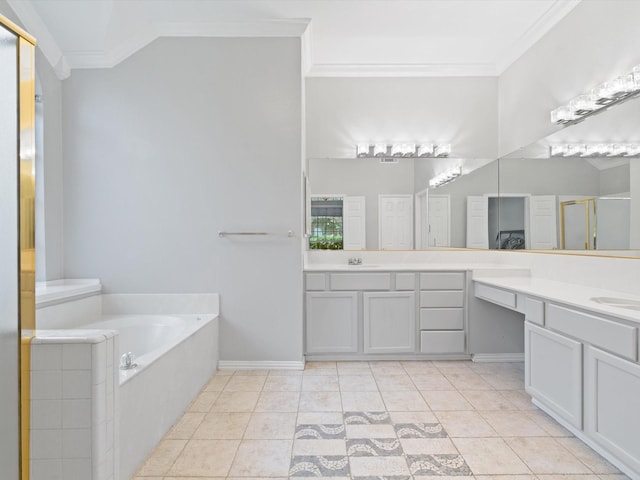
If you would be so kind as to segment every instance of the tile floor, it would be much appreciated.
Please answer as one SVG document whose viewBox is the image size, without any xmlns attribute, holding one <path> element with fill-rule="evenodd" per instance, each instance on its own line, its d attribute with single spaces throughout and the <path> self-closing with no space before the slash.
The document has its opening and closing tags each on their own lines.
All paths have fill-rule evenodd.
<svg viewBox="0 0 640 480">
<path fill-rule="evenodd" d="M 477 364 L 467 361 L 308 362 L 304 371 L 219 371 L 202 391 L 178 423 L 171 429 L 142 466 L 134 480 L 157 480 L 330 477 L 334 480 L 384 478 L 406 480 L 432 476 L 487 480 L 498 475 L 505 480 L 624 480 L 625 476 L 533 405 L 523 389 L 524 376 L 522 363 Z"/>
</svg>

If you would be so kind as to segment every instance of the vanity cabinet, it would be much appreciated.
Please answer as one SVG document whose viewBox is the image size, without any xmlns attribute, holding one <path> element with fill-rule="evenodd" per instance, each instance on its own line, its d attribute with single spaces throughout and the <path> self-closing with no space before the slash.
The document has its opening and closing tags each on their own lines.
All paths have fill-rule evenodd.
<svg viewBox="0 0 640 480">
<path fill-rule="evenodd" d="M 465 354 L 465 315 L 466 273 L 461 271 L 453 272 L 391 272 L 369 271 L 354 272 L 329 271 L 325 272 L 306 272 L 305 277 L 306 302 L 305 309 L 305 354 L 325 358 L 365 358 L 369 355 L 400 356 L 409 355 L 424 359 L 425 354 L 460 357 Z"/>
<path fill-rule="evenodd" d="M 364 353 L 415 353 L 415 297 L 414 292 L 363 292 L 363 319 Z"/>
<path fill-rule="evenodd" d="M 614 455 L 635 472 L 640 472 L 640 414 L 639 410 L 640 388 L 640 365 L 623 359 L 594 347 L 587 347 L 585 354 L 585 395 L 584 399 L 585 417 L 585 431 L 589 437 L 604 449 Z"/>
<path fill-rule="evenodd" d="M 428 272 L 420 274 L 420 351 L 425 354 L 465 353 L 464 309 L 465 301 L 465 272 Z"/>
<path fill-rule="evenodd" d="M 545 404 L 576 428 L 582 428 L 582 344 L 578 342 L 530 323 L 525 322 L 525 390 L 535 398 Z"/>
<path fill-rule="evenodd" d="M 358 292 L 307 292 L 306 297 L 306 349 L 308 353 L 354 353 L 358 351 Z"/>
</svg>

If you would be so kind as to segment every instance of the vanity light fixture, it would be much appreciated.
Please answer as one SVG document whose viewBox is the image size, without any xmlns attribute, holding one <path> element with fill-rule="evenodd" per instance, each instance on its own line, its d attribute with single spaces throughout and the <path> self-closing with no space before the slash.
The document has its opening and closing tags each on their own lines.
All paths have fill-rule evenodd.
<svg viewBox="0 0 640 480">
<path fill-rule="evenodd" d="M 446 184 L 450 183 L 460 176 L 462 175 L 462 167 L 459 167 L 443 173 L 433 178 L 429 182 L 429 188 L 436 188 Z"/>
<path fill-rule="evenodd" d="M 389 145 L 381 143 L 370 144 L 364 143 L 358 143 L 356 146 L 356 156 L 360 158 L 377 157 L 449 157 L 451 153 L 451 144 L 446 144 L 422 143 L 418 144 L 414 143 L 396 143 Z"/>
<path fill-rule="evenodd" d="M 640 156 L 640 144 L 636 143 L 617 143 L 579 144 L 560 144 L 550 146 L 550 156 L 555 157 L 636 157 Z"/>
<path fill-rule="evenodd" d="M 614 104 L 636 95 L 640 94 L 640 65 L 636 65 L 629 74 L 628 73 L 594 87 L 591 91 L 580 95 L 571 100 L 568 104 L 559 107 L 551 111 L 551 122 L 557 124 L 566 124 L 580 120 L 606 107 Z"/>
</svg>

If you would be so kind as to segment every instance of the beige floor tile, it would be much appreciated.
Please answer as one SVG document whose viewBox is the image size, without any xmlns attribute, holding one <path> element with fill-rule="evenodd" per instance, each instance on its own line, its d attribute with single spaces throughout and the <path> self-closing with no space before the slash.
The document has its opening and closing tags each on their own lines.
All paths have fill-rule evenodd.
<svg viewBox="0 0 640 480">
<path fill-rule="evenodd" d="M 165 475 L 186 446 L 188 440 L 177 439 L 167 439 L 160 442 L 137 473 L 138 477 Z"/>
<path fill-rule="evenodd" d="M 216 373 L 216 375 L 221 376 L 232 376 L 235 374 L 235 370 L 233 369 L 219 369 Z"/>
<path fill-rule="evenodd" d="M 432 365 L 442 372 L 451 372 L 455 370 L 463 371 L 468 371 L 473 364 L 473 362 L 469 360 L 460 360 L 448 361 L 433 361 Z"/>
<path fill-rule="evenodd" d="M 433 373 L 410 374 L 411 379 L 418 390 L 457 390 L 447 379 L 442 373 L 437 371 Z"/>
<path fill-rule="evenodd" d="M 415 475 L 411 477 L 414 480 L 435 480 L 433 479 L 442 480 L 475 480 L 475 476 L 447 476 L 443 475 L 433 476 L 427 476 Z"/>
<path fill-rule="evenodd" d="M 515 367 L 513 363 L 497 362 L 472 362 L 470 367 L 475 373 L 482 374 L 509 374 L 509 373 L 521 371 L 519 368 Z"/>
<path fill-rule="evenodd" d="M 606 475 L 613 474 L 620 474 L 621 472 L 609 462 L 577 438 L 573 437 L 569 438 L 558 438 L 557 441 L 565 448 L 573 454 L 589 468 L 593 473 L 598 474 Z"/>
<path fill-rule="evenodd" d="M 363 392 L 378 392 L 378 387 L 373 375 L 369 372 L 368 374 L 356 375 L 339 375 L 339 385 L 342 392 L 352 391 Z"/>
<path fill-rule="evenodd" d="M 337 369 L 336 362 L 306 362 L 304 372 L 304 376 L 313 375 L 333 375 L 337 374 Z"/>
<path fill-rule="evenodd" d="M 438 411 L 447 410 L 451 411 L 468 410 L 473 410 L 472 406 L 461 394 L 456 391 L 421 391 L 421 393 L 431 410 Z"/>
<path fill-rule="evenodd" d="M 399 362 L 370 362 L 370 366 L 371 370 L 375 376 L 384 375 L 406 375 L 406 371 Z"/>
<path fill-rule="evenodd" d="M 435 367 L 431 361 L 402 361 L 401 364 L 407 373 L 412 374 L 418 374 L 439 373 L 438 369 Z"/>
<path fill-rule="evenodd" d="M 270 370 L 264 369 L 253 369 L 249 370 L 237 370 L 235 374 L 235 376 L 265 376 L 269 375 Z"/>
<path fill-rule="evenodd" d="M 460 371 L 456 370 L 449 372 L 445 370 L 444 375 L 451 384 L 458 389 L 473 390 L 494 390 L 494 387 L 488 383 L 479 375 L 468 369 L 470 371 Z"/>
<path fill-rule="evenodd" d="M 227 479 L 225 480 L 288 480 L 288 477 L 227 477 Z"/>
<path fill-rule="evenodd" d="M 371 369 L 369 366 L 368 362 L 337 362 L 337 370 L 339 375 L 371 375 L 372 373 Z"/>
<path fill-rule="evenodd" d="M 294 377 L 302 377 L 303 373 L 303 370 L 298 370 L 278 369 L 272 369 L 274 370 L 269 370 L 269 376 L 276 377 L 281 377 L 285 376 Z"/>
<path fill-rule="evenodd" d="M 224 392 L 250 392 L 261 391 L 266 380 L 266 375 L 254 376 L 248 375 L 244 376 L 236 374 L 229 381 L 224 388 Z"/>
<path fill-rule="evenodd" d="M 302 381 L 302 391 L 319 391 L 338 392 L 339 390 L 338 377 L 336 373 L 331 375 L 305 376 Z"/>
<path fill-rule="evenodd" d="M 227 475 L 235 454 L 240 443 L 240 440 L 199 440 L 193 439 L 188 442 L 184 449 L 175 462 L 168 473 L 171 476 L 193 476 L 200 477 L 204 476 L 217 477 L 223 477 Z"/>
<path fill-rule="evenodd" d="M 204 391 L 222 391 L 228 382 L 231 377 L 229 376 L 219 375 L 217 374 L 213 376 L 204 389 Z"/>
<path fill-rule="evenodd" d="M 225 477 L 209 477 L 196 476 L 198 477 L 192 476 L 182 476 L 178 477 L 170 476 L 166 476 L 168 477 L 163 477 L 159 479 L 162 480 L 225 480 Z M 141 480 L 152 480 L 148 478 L 150 477 L 141 477 Z M 258 480 L 256 479 L 251 479 L 254 480 Z M 272 479 L 270 480 L 274 480 L 276 479 Z"/>
<path fill-rule="evenodd" d="M 439 421 L 433 412 L 429 411 L 422 411 L 406 412 L 408 411 L 394 412 L 390 412 L 391 420 L 393 424 L 412 423 L 438 423 Z"/>
<path fill-rule="evenodd" d="M 531 401 L 531 396 L 524 391 L 520 389 L 521 390 L 498 390 L 501 395 L 516 407 L 520 410 L 533 411 L 539 410 Z"/>
<path fill-rule="evenodd" d="M 342 408 L 344 412 L 363 411 L 385 411 L 385 405 L 379 392 L 341 392 L 342 402 Z"/>
<path fill-rule="evenodd" d="M 252 412 L 259 398 L 260 392 L 229 392 L 223 391 L 211 407 L 211 412 Z"/>
<path fill-rule="evenodd" d="M 421 394 L 417 391 L 383 391 L 382 395 L 387 411 L 428 411 L 429 409 Z"/>
<path fill-rule="evenodd" d="M 297 412 L 299 403 L 300 393 L 296 391 L 292 392 L 287 391 L 283 392 L 278 391 L 272 392 L 263 391 L 260 396 L 257 404 L 255 408 L 255 412 Z"/>
<path fill-rule="evenodd" d="M 342 439 L 328 439 L 310 440 L 302 439 L 300 440 L 295 440 L 293 446 L 293 456 L 315 456 L 319 455 L 328 456 L 341 455 L 345 456 L 347 454 L 346 449 L 346 442 Z"/>
<path fill-rule="evenodd" d="M 297 413 L 254 413 L 245 431 L 244 438 L 258 440 L 285 440 L 294 438 Z"/>
<path fill-rule="evenodd" d="M 603 474 L 597 476 L 602 480 L 632 480 L 627 475 L 623 474 L 615 474 L 609 475 L 611 474 L 601 475 Z"/>
<path fill-rule="evenodd" d="M 409 376 L 405 373 L 400 375 L 375 375 L 376 382 L 380 391 L 417 391 L 416 387 Z"/>
<path fill-rule="evenodd" d="M 369 477 L 406 476 L 410 474 L 406 461 L 404 457 L 386 457 L 350 457 L 349 461 L 350 465 L 351 477 Z"/>
<path fill-rule="evenodd" d="M 302 392 L 300 398 L 299 412 L 337 412 L 342 411 L 342 404 L 340 394 L 339 392 Z"/>
<path fill-rule="evenodd" d="M 417 439 L 400 438 L 400 440 L 404 453 L 409 455 L 432 454 L 457 454 L 459 453 L 457 449 L 449 438 L 439 438 Z"/>
<path fill-rule="evenodd" d="M 342 412 L 308 412 L 298 411 L 297 424 L 299 425 L 322 424 L 343 424 L 343 416 Z"/>
<path fill-rule="evenodd" d="M 241 439 L 243 436 L 248 423 L 251 417 L 251 413 L 208 413 L 193 435 L 193 439 Z"/>
<path fill-rule="evenodd" d="M 373 425 L 346 425 L 346 437 L 349 438 L 361 439 L 368 438 L 396 438 L 396 434 L 393 425 L 385 424 L 377 424 Z"/>
<path fill-rule="evenodd" d="M 287 476 L 289 471 L 292 448 L 292 440 L 243 440 L 238 449 L 229 474 L 231 476 L 247 477 L 264 476 L 268 477 L 275 476 Z"/>
<path fill-rule="evenodd" d="M 498 475 L 500 476 L 494 475 L 476 475 L 475 478 L 477 480 L 536 480 L 536 476 L 532 475 Z M 591 479 L 583 479 L 586 480 L 593 480 Z"/>
<path fill-rule="evenodd" d="M 540 474 L 536 476 L 538 480 L 600 480 L 599 476 L 594 474 L 590 475 L 578 474 L 558 474 L 540 475 Z"/>
<path fill-rule="evenodd" d="M 204 413 L 190 412 L 186 412 L 181 418 L 169 431 L 164 438 L 169 439 L 190 439 L 204 418 L 206 414 Z"/>
<path fill-rule="evenodd" d="M 487 383 L 497 390 L 521 390 L 524 386 L 524 382 L 523 378 L 517 377 L 510 375 L 483 374 L 479 376 Z"/>
<path fill-rule="evenodd" d="M 528 416 L 544 430 L 546 431 L 549 436 L 556 437 L 573 437 L 572 433 L 562 426 L 555 420 L 541 410 L 529 411 L 525 412 Z"/>
<path fill-rule="evenodd" d="M 505 437 L 533 437 L 548 436 L 548 433 L 535 422 L 524 412 L 514 411 L 516 412 L 497 412 L 481 412 L 482 415 L 500 436 Z"/>
<path fill-rule="evenodd" d="M 273 391 L 282 392 L 298 392 L 301 390 L 302 382 L 302 375 L 298 376 L 271 376 L 270 374 L 266 381 L 263 388 L 263 392 L 269 392 Z"/>
<path fill-rule="evenodd" d="M 499 391 L 491 390 L 458 390 L 476 410 L 488 411 L 495 410 L 506 410 L 510 411 L 519 409 L 515 405 L 508 401 Z"/>
<path fill-rule="evenodd" d="M 561 445 L 556 439 L 549 437 L 516 437 L 505 439 L 508 444 L 526 463 L 534 474 L 574 474 L 591 473 L 591 471 L 570 452 Z"/>
<path fill-rule="evenodd" d="M 191 412 L 195 412 L 204 413 L 209 412 L 212 406 L 219 396 L 220 396 L 221 392 L 203 391 L 196 397 L 189 407 L 187 411 Z"/>
<path fill-rule="evenodd" d="M 437 411 L 436 416 L 443 427 L 450 437 L 497 437 L 498 435 L 485 419 L 477 411 Z"/>
<path fill-rule="evenodd" d="M 500 438 L 453 438 L 452 441 L 466 461 L 474 475 L 492 475 L 515 474 L 530 474 L 531 472 L 514 451 Z"/>
</svg>

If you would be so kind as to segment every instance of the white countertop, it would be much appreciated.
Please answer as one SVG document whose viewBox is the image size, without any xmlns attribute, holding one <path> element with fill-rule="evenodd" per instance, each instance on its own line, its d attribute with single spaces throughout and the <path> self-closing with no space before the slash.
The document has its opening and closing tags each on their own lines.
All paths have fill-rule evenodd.
<svg viewBox="0 0 640 480">
<path fill-rule="evenodd" d="M 466 263 L 390 263 L 368 264 L 366 263 L 359 265 L 314 263 L 305 265 L 304 272 L 348 272 L 352 273 L 359 272 L 397 272 L 446 271 L 473 271 L 475 275 L 490 277 L 494 275 L 506 277 L 513 275 L 522 276 L 528 276 L 529 270 L 524 268 L 507 265 L 503 265 L 488 263 Z"/>
<path fill-rule="evenodd" d="M 609 315 L 634 322 L 640 322 L 640 311 L 624 308 L 611 306 L 593 301 L 592 297 L 610 297 L 640 302 L 640 297 L 616 291 L 533 277 L 517 276 L 494 276 L 474 275 L 473 281 L 487 285 L 497 287 L 515 292 L 529 295 L 602 314 Z"/>
<path fill-rule="evenodd" d="M 97 279 L 65 279 L 45 282 L 40 282 L 36 284 L 35 294 L 36 298 L 36 306 L 41 307 L 55 303 L 64 300 L 97 294 L 101 293 L 101 282 Z"/>
</svg>

